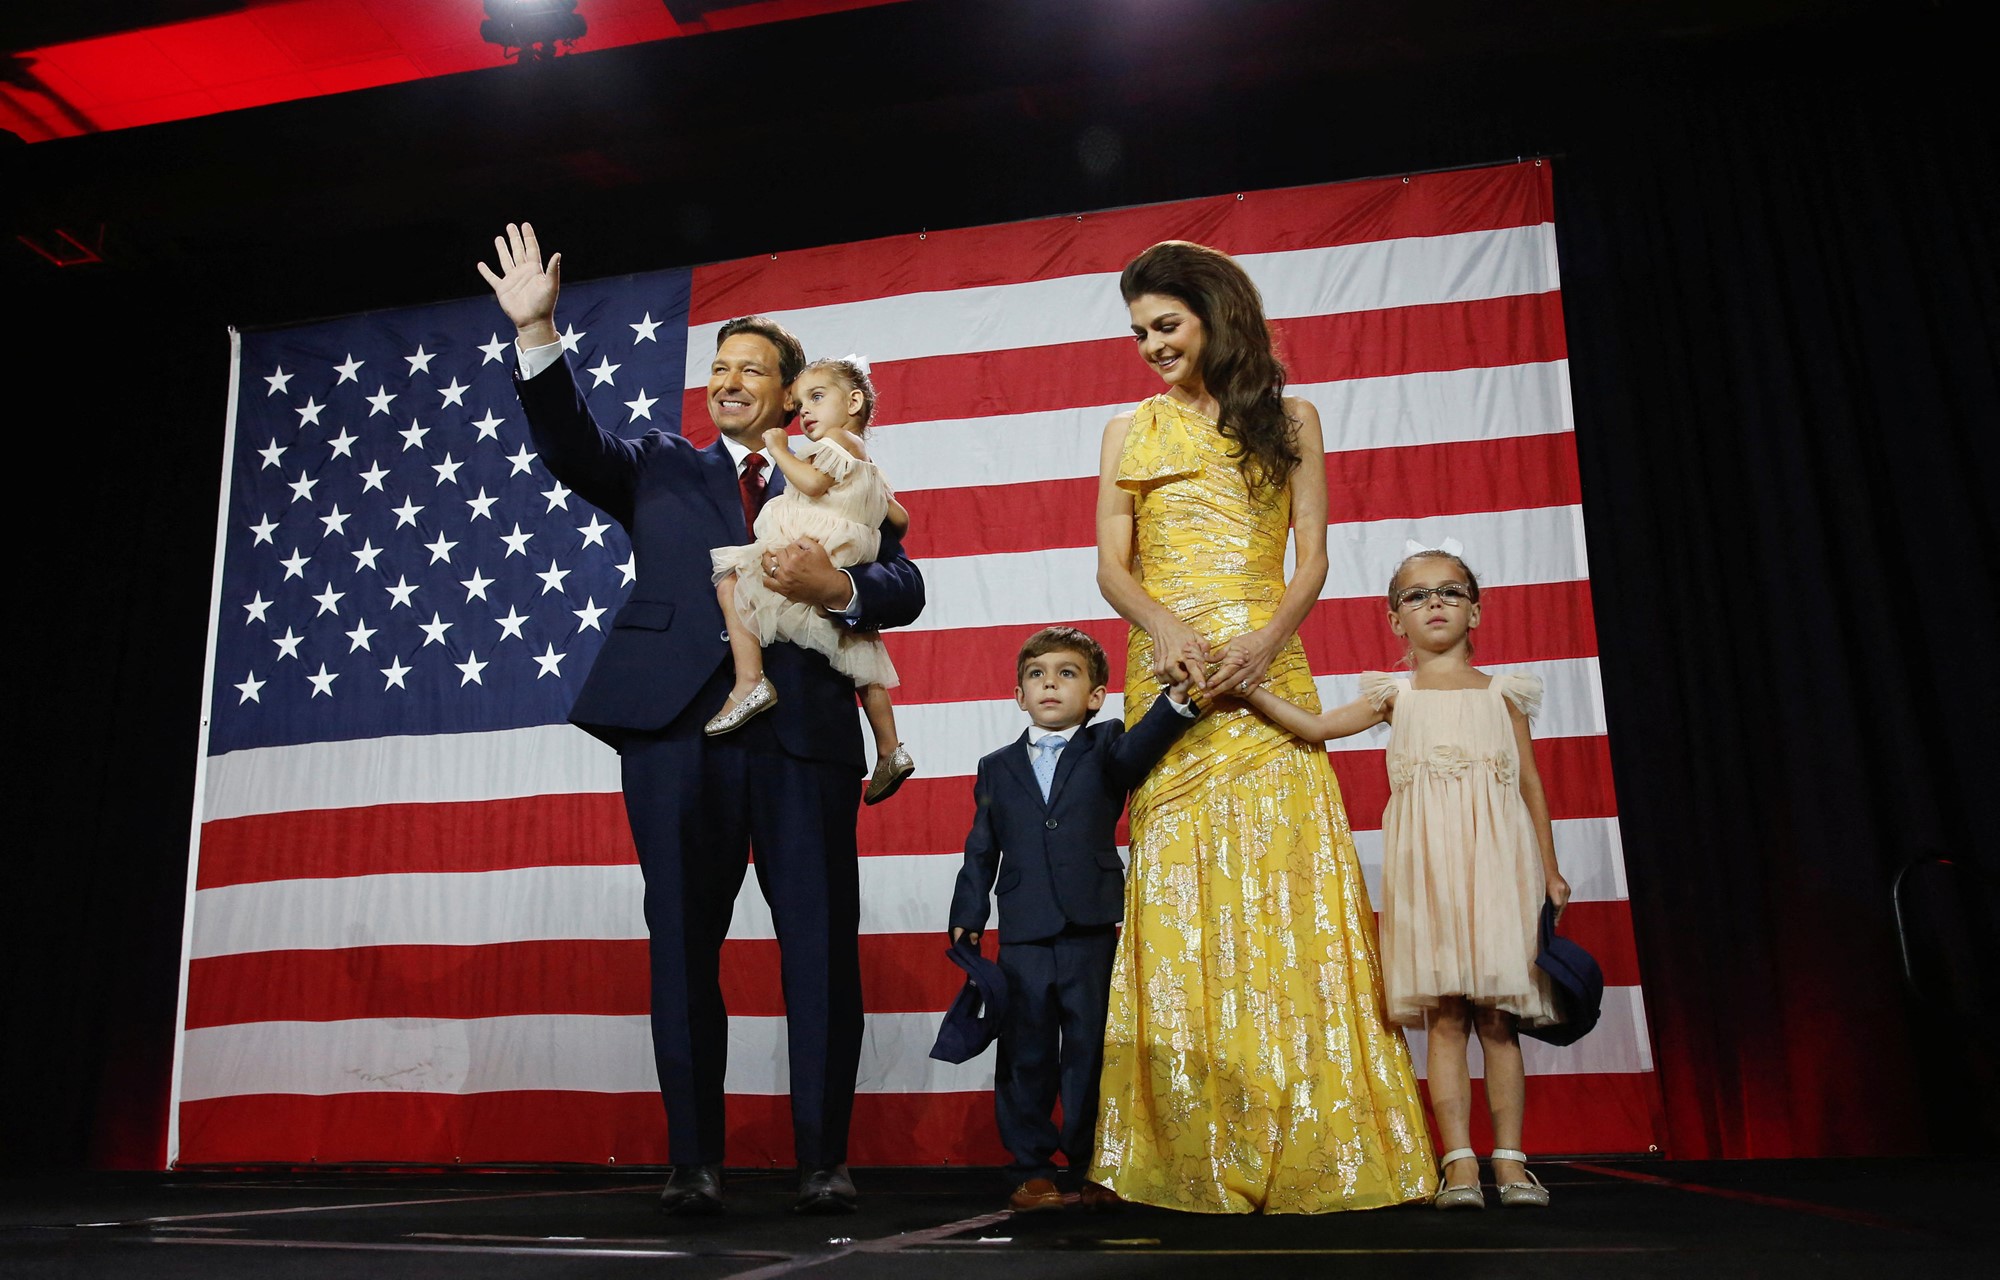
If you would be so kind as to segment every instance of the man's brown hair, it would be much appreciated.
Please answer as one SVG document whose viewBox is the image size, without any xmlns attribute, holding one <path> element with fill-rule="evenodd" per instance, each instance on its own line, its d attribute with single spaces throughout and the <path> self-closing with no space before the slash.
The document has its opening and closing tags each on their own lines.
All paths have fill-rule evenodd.
<svg viewBox="0 0 2000 1280">
<path fill-rule="evenodd" d="M 772 343 L 779 355 L 779 375 L 788 388 L 798 378 L 806 363 L 804 349 L 799 339 L 777 322 L 761 315 L 749 315 L 727 321 L 718 331 L 716 342 L 717 351 L 731 337 L 746 333 L 761 337 Z"/>
</svg>

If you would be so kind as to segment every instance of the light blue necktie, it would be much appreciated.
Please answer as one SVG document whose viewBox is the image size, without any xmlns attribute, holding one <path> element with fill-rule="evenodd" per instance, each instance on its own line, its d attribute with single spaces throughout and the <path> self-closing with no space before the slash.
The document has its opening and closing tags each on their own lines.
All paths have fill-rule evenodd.
<svg viewBox="0 0 2000 1280">
<path fill-rule="evenodd" d="M 1041 789 L 1045 802 L 1049 799 L 1058 755 L 1066 744 L 1066 740 L 1058 735 L 1050 734 L 1038 742 L 1033 763 L 1033 770 Z"/>
</svg>

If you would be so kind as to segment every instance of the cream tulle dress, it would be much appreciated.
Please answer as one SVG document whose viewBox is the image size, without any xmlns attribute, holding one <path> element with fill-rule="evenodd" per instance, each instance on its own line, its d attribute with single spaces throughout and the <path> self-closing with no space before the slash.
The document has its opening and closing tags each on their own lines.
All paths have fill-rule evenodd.
<svg viewBox="0 0 2000 1280">
<path fill-rule="evenodd" d="M 1361 692 L 1379 710 L 1394 709 L 1386 760 L 1391 790 L 1383 821 L 1381 955 L 1388 1017 L 1402 1025 L 1421 1026 L 1443 996 L 1456 996 L 1515 1014 L 1530 1027 L 1559 1021 L 1546 975 L 1534 965 L 1545 882 L 1537 833 L 1519 787 L 1520 761 L 1508 701 L 1531 717 L 1539 710 L 1543 687 L 1539 678 L 1518 672 L 1496 675 L 1486 689 L 1414 690 L 1408 677 L 1368 671 L 1360 676 Z"/>
<path fill-rule="evenodd" d="M 878 633 L 842 628 L 811 605 L 789 600 L 762 585 L 762 556 L 806 536 L 820 541 L 835 567 L 846 568 L 875 560 L 880 548 L 880 527 L 887 514 L 890 492 L 879 468 L 871 461 L 856 458 L 831 439 L 796 441 L 792 452 L 832 478 L 832 487 L 815 499 L 788 487 L 766 501 L 754 524 L 752 544 L 712 549 L 713 580 L 736 574 L 735 602 L 739 613 L 763 645 L 786 640 L 828 656 L 835 669 L 851 677 L 857 685 L 897 686 L 898 676 Z"/>
</svg>

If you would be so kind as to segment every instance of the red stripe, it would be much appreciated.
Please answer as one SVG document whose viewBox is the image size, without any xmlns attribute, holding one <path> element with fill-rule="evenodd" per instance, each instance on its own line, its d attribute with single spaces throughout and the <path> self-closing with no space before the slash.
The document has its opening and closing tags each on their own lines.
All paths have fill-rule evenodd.
<svg viewBox="0 0 2000 1280">
<path fill-rule="evenodd" d="M 1597 736 L 1536 739 L 1535 754 L 1552 819 L 1608 817 L 1617 813 L 1607 737 Z M 1331 760 L 1354 829 L 1377 829 L 1390 794 L 1382 750 L 1332 751 Z"/>
<path fill-rule="evenodd" d="M 653 1093 L 604 1094 L 569 1091 L 517 1091 L 478 1094 L 376 1093 L 320 1096 L 252 1095 L 184 1103 L 180 1109 L 181 1166 L 272 1162 L 287 1165 L 393 1162 L 426 1164 L 553 1163 L 656 1165 L 668 1163 L 666 1123 L 660 1097 Z M 1008 1159 L 995 1134 L 991 1092 L 856 1095 L 851 1131 L 850 1163 L 880 1166 L 953 1164 L 1002 1165 Z M 794 1164 L 788 1097 L 735 1094 L 728 1099 L 727 1161 L 733 1168 Z"/>
<path fill-rule="evenodd" d="M 1013 698 L 1017 650 L 1041 625 L 1037 625 L 886 632 L 883 637 L 903 682 L 894 695 L 899 705 Z M 1597 648 L 1589 582 L 1575 581 L 1493 588 L 1482 593 L 1482 618 L 1477 633 L 1477 659 L 1482 663 L 1519 663 L 1595 656 Z M 1299 632 L 1311 669 L 1318 674 L 1351 674 L 1363 670 L 1392 670 L 1404 654 L 1387 625 L 1384 600 L 1372 597 L 1321 600 L 1313 606 Z M 1122 619 L 1067 620 L 1100 642 L 1110 659 L 1110 690 L 1123 690 L 1128 627 Z"/>
<path fill-rule="evenodd" d="M 998 285 L 1075 275 L 1117 272 L 1143 248 L 1161 239 L 1190 239 L 1236 254 L 1319 248 L 1405 237 L 1434 236 L 1539 224 L 1552 218 L 1548 167 L 1520 165 L 1229 195 L 1066 217 L 917 234 L 748 258 L 694 269 L 690 324 L 712 323 L 753 312 L 791 310 L 918 292 Z"/>
<path fill-rule="evenodd" d="M 1350 451 L 1326 456 L 1329 518 L 1336 523 L 1405 519 L 1578 504 L 1581 499 L 1574 443 L 1568 432 L 1487 440 Z M 904 492 L 897 495 L 912 515 L 905 551 L 914 559 L 1010 553 L 1095 545 L 1096 476 L 1049 481 Z"/>
<path fill-rule="evenodd" d="M 293 1165 L 393 1162 L 418 1164 L 569 1163 L 650 1167 L 668 1162 L 666 1126 L 660 1098 L 652 1093 L 606 1094 L 562 1091 L 525 1091 L 466 1095 L 411 1093 L 243 1096 L 184 1103 L 180 1111 L 180 1166 L 258 1163 Z M 855 1100 L 849 1155 L 854 1166 L 1003 1165 L 1008 1158 L 997 1140 L 990 1091 L 935 1094 L 859 1094 Z M 1652 1073 L 1529 1077 L 1523 1141 L 1536 1158 L 1652 1152 L 1658 1087 Z M 728 1099 L 727 1163 L 733 1168 L 788 1167 L 794 1163 L 788 1097 L 735 1094 Z M 1472 1107 L 1474 1148 L 1491 1149 L 1481 1081 L 1473 1081 Z"/>
<path fill-rule="evenodd" d="M 1289 319 L 1272 324 L 1293 384 L 1546 362 L 1567 356 L 1559 292 L 1552 292 Z M 872 366 L 882 424 L 973 418 L 1059 410 L 1089 405 L 1133 404 L 1162 388 L 1138 357 L 1129 337 L 883 362 Z M 702 387 L 685 388 L 681 419 L 683 435 L 701 445 L 715 438 Z"/>
<path fill-rule="evenodd" d="M 209 821 L 202 828 L 197 889 L 260 881 L 392 873 L 488 871 L 547 865 L 619 865 L 637 861 L 621 795 L 614 793 L 544 795 L 504 800 L 385 805 L 275 813 Z"/>
<path fill-rule="evenodd" d="M 650 1011 L 647 945 L 643 940 L 565 939 L 472 946 L 394 946 L 262 952 L 195 959 L 190 965 L 186 1027 L 190 1029 L 267 1021 L 332 1021 L 375 1018 L 458 1019 L 534 1015 L 636 1016 Z M 946 960 L 942 926 L 937 933 L 862 935 L 860 942 L 865 1007 L 870 1013 L 943 1012 L 963 984 L 964 974 Z M 785 1011 L 777 942 L 769 940 L 730 940 L 722 950 L 722 985 L 726 1008 L 736 1016 L 782 1016 Z M 1609 986 L 1640 984 L 1629 906 L 1622 902 L 1592 902 L 1574 904 L 1563 917 L 1562 931 L 1597 958 Z M 998 934 L 984 939 L 989 959 L 997 954 Z M 948 903 L 935 904 L 941 922 Z"/>
<path fill-rule="evenodd" d="M 927 854 L 961 850 L 974 812 L 971 777 L 917 778 L 908 779 L 892 801 L 862 809 L 857 829 L 862 854 Z M 1603 736 L 1537 739 L 1536 758 L 1554 819 L 1613 816 L 1616 812 L 1607 742 Z M 1356 830 L 1377 830 L 1389 792 L 1382 749 L 1330 753 L 1352 826 Z M 1121 818 L 1118 839 L 1126 839 L 1126 824 Z"/>
</svg>

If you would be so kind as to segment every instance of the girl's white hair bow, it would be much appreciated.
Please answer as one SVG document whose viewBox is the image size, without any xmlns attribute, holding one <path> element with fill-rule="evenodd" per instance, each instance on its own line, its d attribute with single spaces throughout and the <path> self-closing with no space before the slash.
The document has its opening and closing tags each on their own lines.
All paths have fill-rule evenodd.
<svg viewBox="0 0 2000 1280">
<path fill-rule="evenodd" d="M 856 367 L 864 374 L 873 374 L 867 358 L 859 354 L 851 353 L 841 358 L 846 362 Z"/>
</svg>

